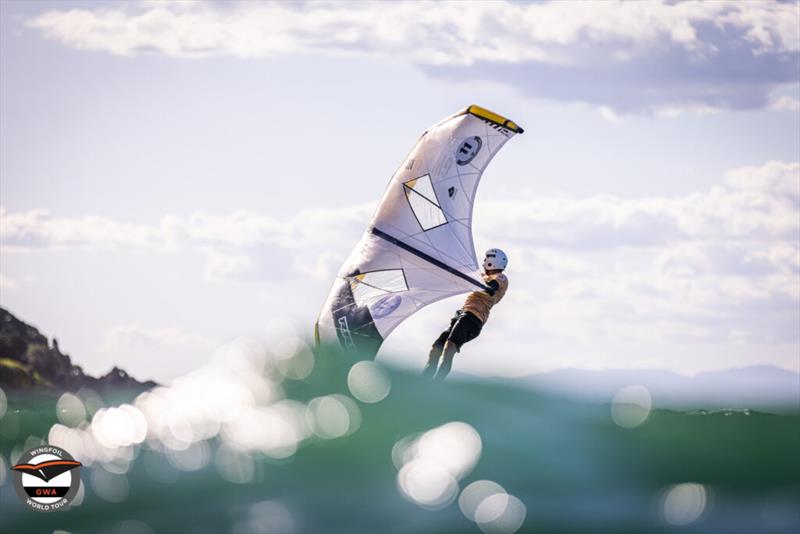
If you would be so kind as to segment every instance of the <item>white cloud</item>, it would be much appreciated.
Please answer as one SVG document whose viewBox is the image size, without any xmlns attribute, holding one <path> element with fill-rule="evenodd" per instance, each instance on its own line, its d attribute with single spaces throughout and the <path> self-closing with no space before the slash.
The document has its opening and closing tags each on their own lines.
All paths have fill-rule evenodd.
<svg viewBox="0 0 800 534">
<path fill-rule="evenodd" d="M 346 251 L 321 263 L 317 252 L 320 247 L 344 238 L 355 242 L 360 235 L 372 211 L 372 206 L 351 206 L 347 208 L 299 211 L 295 216 L 281 219 L 246 211 L 238 211 L 225 215 L 196 212 L 184 217 L 173 214 L 165 215 L 158 224 L 136 224 L 120 222 L 106 217 L 88 216 L 74 218 L 53 216 L 41 208 L 12 214 L 0 207 L 0 242 L 6 252 L 26 252 L 39 249 L 61 249 L 78 248 L 90 250 L 156 250 L 167 252 L 189 249 L 198 251 L 206 257 L 205 277 L 212 281 L 237 278 L 255 278 L 267 271 L 284 271 L 294 263 L 305 273 L 314 276 L 328 276 L 319 268 L 343 261 Z"/>
<path fill-rule="evenodd" d="M 714 2 L 570 2 L 537 3 L 495 2 L 335 2 L 269 3 L 149 2 L 109 7 L 46 11 L 27 22 L 29 26 L 41 31 L 45 36 L 81 50 L 99 50 L 122 56 L 156 54 L 187 59 L 225 55 L 241 58 L 260 58 L 308 52 L 332 55 L 367 55 L 401 59 L 419 66 L 432 75 L 460 79 L 483 78 L 510 84 L 531 95 L 563 100 L 589 102 L 614 113 L 686 109 L 733 109 L 767 107 L 769 90 L 786 83 L 796 84 L 800 35 L 797 3 L 720 1 Z"/>
<path fill-rule="evenodd" d="M 770 105 L 770 109 L 777 111 L 789 111 L 796 112 L 800 111 L 800 100 L 791 96 L 783 95 L 773 99 Z"/>
<path fill-rule="evenodd" d="M 727 181 L 731 186 L 770 195 L 784 196 L 795 202 L 800 202 L 800 165 L 783 163 L 778 161 L 772 161 L 761 167 L 745 167 L 733 170 L 726 174 Z"/>
<path fill-rule="evenodd" d="M 0 208 L 0 218 L 2 222 L 0 229 L 0 239 L 12 241 L 6 244 L 24 243 L 24 246 L 34 247 L 45 246 L 69 246 L 140 247 L 153 246 L 161 241 L 160 231 L 153 226 L 122 223 L 108 218 L 91 215 L 79 218 L 52 218 L 46 210 L 36 209 L 9 215 L 4 208 Z"/>
<path fill-rule="evenodd" d="M 176 327 L 156 328 L 145 327 L 137 324 L 126 324 L 112 327 L 106 331 L 98 349 L 100 353 L 106 355 L 113 361 L 124 361 L 127 372 L 138 378 L 145 379 L 151 376 L 168 377 L 176 376 L 196 367 L 198 363 L 208 360 L 218 344 L 211 339 L 203 335 L 185 331 Z"/>
<path fill-rule="evenodd" d="M 747 167 L 728 172 L 726 185 L 684 196 L 629 198 L 603 194 L 579 199 L 568 197 L 533 197 L 478 204 L 482 219 L 489 224 L 480 231 L 492 235 L 503 234 L 512 239 L 538 246 L 580 250 L 603 249 L 625 246 L 661 246 L 677 240 L 700 239 L 718 241 L 794 239 L 800 231 L 797 206 L 800 201 L 800 164 L 772 161 L 761 167 Z"/>
<path fill-rule="evenodd" d="M 792 242 L 800 231 L 800 164 L 771 161 L 759 167 L 743 167 L 726 173 L 726 185 L 683 196 L 627 198 L 604 194 L 588 197 L 522 197 L 477 203 L 476 210 L 484 225 L 479 230 L 481 234 L 496 236 L 530 247 L 538 247 L 530 257 L 530 264 L 551 268 L 556 265 L 570 272 L 585 270 L 586 264 L 568 253 L 617 249 L 623 247 L 669 247 L 677 243 L 714 243 L 721 246 L 752 242 Z M 312 253 L 314 261 L 298 265 L 311 274 L 326 270 L 339 260 L 328 253 L 316 254 L 334 242 L 354 242 L 363 231 L 373 208 L 370 204 L 333 209 L 304 210 L 291 217 L 278 219 L 267 215 L 244 211 L 221 215 L 196 212 L 184 217 L 173 214 L 166 215 L 155 225 L 126 223 L 98 216 L 71 218 L 53 216 L 41 209 L 11 213 L 0 207 L 0 240 L 6 250 L 21 251 L 41 248 L 134 249 L 157 249 L 167 251 L 182 247 L 196 248 L 207 256 L 209 273 L 216 277 L 248 273 L 256 267 L 261 253 L 282 250 L 281 265 L 285 267 L 294 258 Z"/>
<path fill-rule="evenodd" d="M 614 5 L 577 1 L 524 4 L 507 2 L 491 3 L 431 2 L 359 3 L 353 2 L 261 3 L 246 2 L 220 7 L 210 3 L 157 2 L 117 8 L 50 10 L 32 19 L 28 24 L 43 31 L 45 35 L 82 49 L 102 50 L 121 55 L 152 53 L 181 57 L 202 57 L 223 54 L 247 58 L 307 51 L 374 52 L 403 55 L 418 63 L 469 65 L 482 60 L 516 62 L 534 59 L 554 63 L 569 63 L 577 60 L 568 50 L 556 55 L 543 51 L 543 46 L 568 46 L 583 43 L 625 42 L 632 45 L 655 45 L 667 41 L 704 56 L 714 55 L 718 50 L 699 36 L 695 24 L 705 23 L 744 31 L 744 38 L 762 53 L 796 51 L 799 47 L 795 5 L 785 4 L 728 2 L 638 3 L 621 2 Z M 634 46 L 628 54 L 643 54 L 648 50 Z"/>
<path fill-rule="evenodd" d="M 206 255 L 207 262 L 205 272 L 205 279 L 212 281 L 219 281 L 229 279 L 237 279 L 246 278 L 254 274 L 255 265 L 251 257 L 245 253 L 233 252 L 225 252 L 209 247 L 205 247 L 204 251 Z"/>
<path fill-rule="evenodd" d="M 588 272 L 590 267 L 587 262 L 576 255 L 550 249 L 525 246 L 515 248 L 514 261 L 517 270 L 526 274 L 536 276 L 549 275 L 562 276 L 570 274 L 575 275 Z"/>
<path fill-rule="evenodd" d="M 256 281 L 278 276 L 310 277 L 325 281 L 344 259 L 349 251 L 339 250 L 335 253 L 320 252 L 321 248 L 342 240 L 355 242 L 360 236 L 374 206 L 360 205 L 336 209 L 304 210 L 288 218 L 278 218 L 246 211 L 237 211 L 224 215 L 196 212 L 184 217 L 173 214 L 164 215 L 158 224 L 130 224 L 99 216 L 71 217 L 56 217 L 41 208 L 12 214 L 0 207 L 0 243 L 5 252 L 26 252 L 43 249 L 128 250 L 143 250 L 175 253 L 188 250 L 198 251 L 205 259 L 204 278 L 211 283 L 229 280 Z"/>
<path fill-rule="evenodd" d="M 0 289 L 13 290 L 18 289 L 19 285 L 16 280 L 5 275 L 0 272 Z"/>
<path fill-rule="evenodd" d="M 606 106 L 601 106 L 598 110 L 601 116 L 606 120 L 613 123 L 617 123 L 621 122 L 621 118 L 610 108 Z"/>
<path fill-rule="evenodd" d="M 175 327 L 161 328 L 147 328 L 133 324 L 115 326 L 108 330 L 105 334 L 99 350 L 104 353 L 112 354 L 120 350 L 151 348 L 155 347 L 172 349 L 211 350 L 216 346 L 209 339 L 203 336 L 185 332 Z"/>
<path fill-rule="evenodd" d="M 622 198 L 606 195 L 584 198 L 537 198 L 500 201 L 483 206 L 481 234 L 507 237 L 513 263 L 522 259 L 527 267 L 516 271 L 547 282 L 529 284 L 514 313 L 526 317 L 518 330 L 535 329 L 539 336 L 590 344 L 591 339 L 637 340 L 645 346 L 673 342 L 726 344 L 734 342 L 767 345 L 799 346 L 800 306 L 800 166 L 796 163 L 770 162 L 760 167 L 746 167 L 727 172 L 725 185 L 681 197 Z M 579 268 L 570 268 L 568 262 L 535 265 L 534 259 L 548 251 L 578 261 Z M 783 365 L 797 367 L 794 362 L 784 359 Z"/>
<path fill-rule="evenodd" d="M 625 340 L 630 343 L 653 344 L 682 343 L 766 347 L 798 348 L 798 325 L 800 314 L 800 164 L 771 161 L 759 167 L 744 167 L 728 172 L 724 184 L 685 196 L 628 198 L 604 195 L 581 198 L 535 197 L 479 202 L 476 208 L 480 226 L 476 241 L 497 243 L 510 253 L 512 290 L 494 322 L 508 335 L 502 342 L 511 347 L 515 339 L 536 333 L 537 339 L 576 344 L 571 350 L 597 350 L 592 340 Z M 95 217 L 55 218 L 40 210 L 18 213 L 2 212 L 2 247 L 19 251 L 56 247 L 83 247 L 115 250 L 122 247 L 169 251 L 189 249 L 206 254 L 205 274 L 208 279 L 249 281 L 286 280 L 326 289 L 340 264 L 367 224 L 373 206 L 305 211 L 282 221 L 255 213 L 168 215 L 155 225 L 132 225 Z M 115 338 L 136 334 L 144 339 L 153 339 L 135 330 L 119 330 Z M 278 288 L 272 298 L 289 298 Z M 285 292 L 296 291 L 295 284 L 287 282 Z M 171 336 L 161 332 L 159 344 Z"/>
</svg>

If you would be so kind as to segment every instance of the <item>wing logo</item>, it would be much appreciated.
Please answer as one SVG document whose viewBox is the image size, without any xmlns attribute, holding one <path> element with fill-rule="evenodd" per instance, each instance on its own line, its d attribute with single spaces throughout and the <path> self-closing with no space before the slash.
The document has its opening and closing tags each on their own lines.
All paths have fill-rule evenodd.
<svg viewBox="0 0 800 534">
<path fill-rule="evenodd" d="M 351 334 L 346 316 L 341 316 L 338 320 L 338 329 L 342 336 L 345 341 L 345 345 L 347 349 L 352 350 L 356 347 L 355 346 Z"/>
<path fill-rule="evenodd" d="M 82 464 L 74 459 L 67 451 L 55 446 L 46 445 L 29 450 L 22 455 L 19 462 L 11 468 L 14 473 L 14 483 L 17 494 L 26 505 L 36 511 L 49 512 L 66 509 L 70 503 L 74 501 L 78 494 L 81 484 L 80 476 L 78 469 Z"/>
<path fill-rule="evenodd" d="M 389 295 L 382 298 L 375 303 L 372 309 L 372 314 L 373 318 L 378 319 L 388 316 L 398 308 L 402 301 L 402 296 L 395 294 Z"/>
<path fill-rule="evenodd" d="M 468 165 L 478 154 L 482 146 L 482 141 L 480 137 L 475 136 L 462 141 L 455 153 L 456 163 L 460 166 Z"/>
<path fill-rule="evenodd" d="M 510 131 L 504 127 L 494 122 L 487 120 L 484 119 L 484 122 L 490 127 L 499 132 L 506 137 L 510 137 Z"/>
</svg>

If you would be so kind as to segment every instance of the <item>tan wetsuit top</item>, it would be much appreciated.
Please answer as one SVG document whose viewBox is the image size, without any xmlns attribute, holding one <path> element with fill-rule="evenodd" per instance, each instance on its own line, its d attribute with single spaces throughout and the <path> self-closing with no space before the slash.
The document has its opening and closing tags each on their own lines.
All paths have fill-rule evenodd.
<svg viewBox="0 0 800 534">
<path fill-rule="evenodd" d="M 462 308 L 463 310 L 471 313 L 477 317 L 485 324 L 488 319 L 490 309 L 502 299 L 508 287 L 508 279 L 503 273 L 499 273 L 490 275 L 484 273 L 483 276 L 484 281 L 490 288 L 494 289 L 493 294 L 483 291 L 476 291 L 469 294 Z"/>
</svg>

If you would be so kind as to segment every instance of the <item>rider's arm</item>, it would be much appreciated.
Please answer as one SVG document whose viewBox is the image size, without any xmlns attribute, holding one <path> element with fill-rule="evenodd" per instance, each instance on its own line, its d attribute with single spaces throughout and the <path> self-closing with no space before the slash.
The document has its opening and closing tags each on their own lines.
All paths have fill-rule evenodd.
<svg viewBox="0 0 800 534">
<path fill-rule="evenodd" d="M 491 280 L 486 284 L 488 288 L 484 291 L 487 293 L 491 296 L 493 296 L 498 289 L 500 288 L 500 283 L 495 280 Z"/>
</svg>

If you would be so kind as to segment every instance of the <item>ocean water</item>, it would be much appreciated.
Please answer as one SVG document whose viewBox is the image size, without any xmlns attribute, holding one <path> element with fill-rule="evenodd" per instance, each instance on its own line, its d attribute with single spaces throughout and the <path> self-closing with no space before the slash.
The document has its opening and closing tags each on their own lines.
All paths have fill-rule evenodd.
<svg viewBox="0 0 800 534">
<path fill-rule="evenodd" d="M 134 397 L 124 392 L 102 396 L 87 390 L 68 395 L 7 392 L 0 428 L 0 531 L 5 532 L 429 532 L 799 532 L 800 517 L 800 416 L 741 411 L 679 412 L 651 408 L 644 393 L 633 388 L 612 404 L 577 402 L 498 382 L 451 380 L 440 383 L 368 362 L 355 362 L 340 354 L 311 352 L 300 340 L 269 347 L 254 341 L 238 341 L 218 352 L 213 363 L 165 387 Z M 13 491 L 10 468 L 23 450 L 45 441 L 64 447 L 82 462 L 80 499 L 66 511 L 45 514 L 28 510 Z"/>
</svg>

